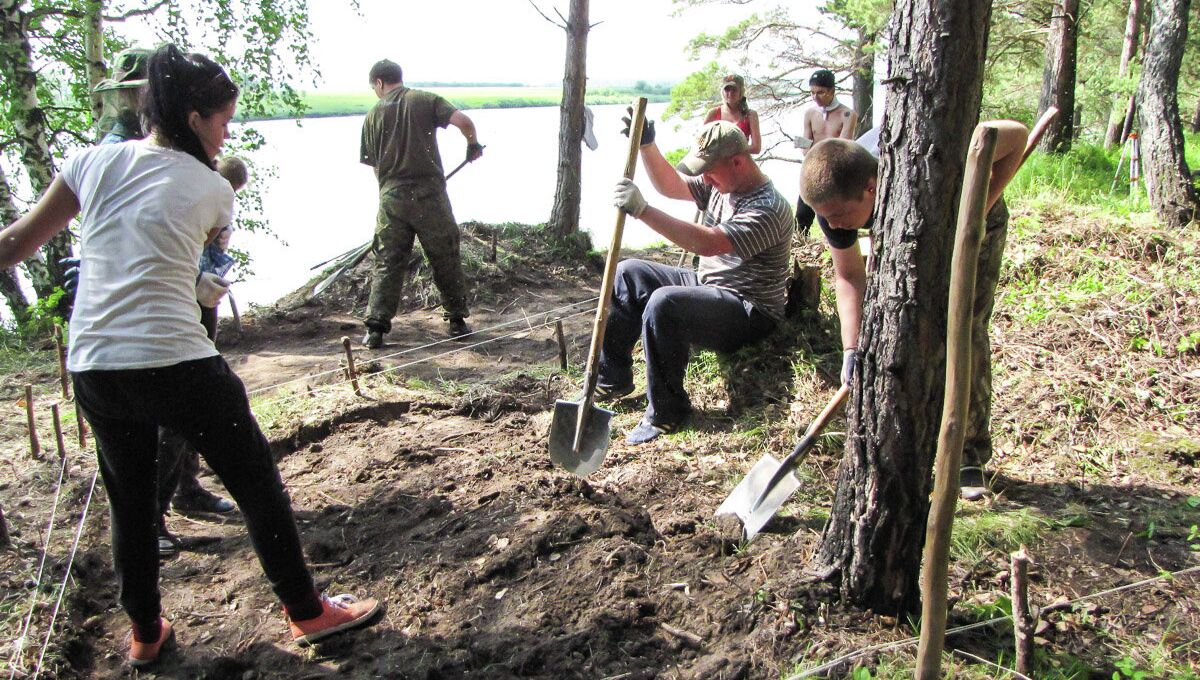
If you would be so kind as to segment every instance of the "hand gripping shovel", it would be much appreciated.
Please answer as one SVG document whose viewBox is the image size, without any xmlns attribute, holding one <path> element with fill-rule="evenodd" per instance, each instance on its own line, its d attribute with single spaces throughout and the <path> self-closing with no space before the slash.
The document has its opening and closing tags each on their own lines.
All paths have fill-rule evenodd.
<svg viewBox="0 0 1200 680">
<path fill-rule="evenodd" d="M 584 378 L 583 393 L 579 401 L 556 400 L 549 438 L 549 448 L 552 461 L 568 471 L 583 478 L 601 466 L 609 444 L 612 412 L 594 405 L 594 392 L 598 378 L 598 367 L 612 292 L 614 275 L 619 256 L 626 214 L 618 207 L 616 223 L 606 261 Z M 629 151 L 624 171 L 624 178 L 633 179 L 644 121 L 647 99 L 638 98 L 630 129 Z"/>
<path fill-rule="evenodd" d="M 770 454 L 766 454 L 757 462 L 716 511 L 716 515 L 735 514 L 742 522 L 746 540 L 752 539 L 766 524 L 799 486 L 799 480 L 790 472 L 807 457 L 821 432 L 849 395 L 849 385 L 842 385 L 823 411 L 810 423 L 803 436 L 792 452 L 781 462 Z"/>
</svg>

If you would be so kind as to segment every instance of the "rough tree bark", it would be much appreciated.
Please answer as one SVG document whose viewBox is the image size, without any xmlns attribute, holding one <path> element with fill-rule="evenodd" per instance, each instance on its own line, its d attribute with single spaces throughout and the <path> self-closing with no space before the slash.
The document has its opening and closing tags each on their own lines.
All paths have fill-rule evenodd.
<svg viewBox="0 0 1200 680">
<path fill-rule="evenodd" d="M 860 136 L 873 126 L 873 106 L 875 45 L 876 35 L 859 28 L 854 46 L 853 71 L 852 107 L 859 117 L 858 128 L 855 132 L 855 137 Z"/>
<path fill-rule="evenodd" d="M 1184 142 L 1177 95 L 1178 79 L 1187 36 L 1190 0 L 1154 0 L 1149 40 L 1144 52 L 1141 75 L 1137 93 L 1144 173 L 1148 195 L 1152 206 L 1160 219 L 1169 226 L 1179 228 L 1186 226 L 1196 217 L 1197 197 L 1184 155 Z"/>
<path fill-rule="evenodd" d="M 13 128 L 23 165 L 36 195 L 41 196 L 54 178 L 55 169 L 49 145 L 45 114 L 39 102 L 37 91 L 37 77 L 32 62 L 32 50 L 28 37 L 28 16 L 21 8 L 22 0 L 0 0 L 0 65 L 4 79 L 13 87 L 5 98 L 9 108 L 8 115 Z M 64 229 L 41 248 L 45 261 L 30 261 L 26 263 L 34 288 L 39 297 L 45 297 L 63 282 L 62 274 L 64 267 L 58 264 L 59 259 L 71 256 L 70 234 Z"/>
<path fill-rule="evenodd" d="M 560 116 L 557 184 L 550 220 L 552 232 L 560 237 L 566 237 L 579 232 L 581 189 L 582 140 L 584 123 L 584 105 L 586 90 L 586 48 L 590 26 L 588 22 L 589 0 L 571 0 L 569 16 L 564 27 L 567 37 L 566 55 Z"/>
<path fill-rule="evenodd" d="M 1064 153 L 1069 150 L 1073 139 L 1075 101 L 1079 0 L 1057 0 L 1053 6 L 1050 31 L 1046 46 L 1046 61 L 1036 119 L 1052 106 L 1065 113 L 1055 118 L 1039 146 L 1041 150 L 1051 153 Z"/>
<path fill-rule="evenodd" d="M 1130 64 L 1136 52 L 1140 30 L 1141 18 L 1141 0 L 1130 0 L 1129 5 L 1123 45 L 1119 66 L 1118 75 L 1122 80 L 1129 75 Z M 1106 150 L 1124 141 L 1121 136 L 1124 114 L 1127 109 L 1124 96 L 1115 95 L 1113 99 L 1113 106 L 1106 132 L 1104 146 Z"/>
<path fill-rule="evenodd" d="M 106 66 L 103 54 L 104 43 L 103 20 L 104 0 L 87 0 L 85 5 L 84 54 L 87 68 L 89 97 L 93 125 L 100 120 L 103 107 L 103 101 L 101 95 L 95 91 L 96 86 L 106 77 Z"/>
<path fill-rule="evenodd" d="M 992 4 L 990 0 L 897 0 L 889 28 L 886 79 L 889 88 L 881 134 L 882 157 L 876 209 L 876 244 L 858 348 L 861 354 L 848 413 L 846 450 L 838 472 L 833 506 L 816 559 L 827 574 L 839 581 L 843 597 L 880 613 L 915 612 L 919 601 L 918 578 L 944 387 L 945 340 L 951 246 L 969 136 L 979 116 L 984 59 Z"/>
<path fill-rule="evenodd" d="M 17 323 L 23 323 L 28 320 L 28 310 L 29 302 L 19 284 L 15 267 L 5 270 L 0 270 L 0 293 L 4 298 Z M 19 217 L 19 212 L 13 200 L 8 179 L 2 165 L 0 165 L 0 229 L 12 223 Z"/>
</svg>

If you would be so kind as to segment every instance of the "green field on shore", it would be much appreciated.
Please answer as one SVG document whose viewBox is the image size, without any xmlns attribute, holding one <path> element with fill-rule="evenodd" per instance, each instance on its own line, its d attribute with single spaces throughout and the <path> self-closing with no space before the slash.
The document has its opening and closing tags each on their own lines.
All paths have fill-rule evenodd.
<svg viewBox="0 0 1200 680">
<path fill-rule="evenodd" d="M 557 106 L 561 98 L 561 89 L 556 87 L 497 86 L 435 86 L 422 89 L 438 93 L 460 109 L 512 108 L 522 107 Z M 304 117 L 327 117 L 365 114 L 376 101 L 375 95 L 368 88 L 355 92 L 324 92 L 304 93 L 302 97 L 307 108 Z M 598 88 L 587 93 L 586 100 L 587 105 L 619 104 L 627 103 L 637 96 L 646 96 L 650 102 L 669 102 L 669 94 L 662 92 L 647 92 L 629 88 Z M 290 117 L 281 111 L 258 119 L 286 118 Z"/>
</svg>

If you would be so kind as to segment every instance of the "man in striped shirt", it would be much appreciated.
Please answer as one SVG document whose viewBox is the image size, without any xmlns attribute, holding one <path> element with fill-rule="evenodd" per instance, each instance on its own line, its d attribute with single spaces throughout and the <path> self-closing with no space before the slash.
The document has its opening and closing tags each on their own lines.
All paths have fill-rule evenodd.
<svg viewBox="0 0 1200 680">
<path fill-rule="evenodd" d="M 618 265 L 600 363 L 597 398 L 615 400 L 633 392 L 632 350 L 640 336 L 646 362 L 648 410 L 639 423 L 626 437 L 628 444 L 640 444 L 677 429 L 692 410 L 683 383 L 691 346 L 728 353 L 768 335 L 783 317 L 788 258 L 795 222 L 789 205 L 752 159 L 745 135 L 732 123 L 717 120 L 702 127 L 692 152 L 674 169 L 655 145 L 653 121 L 647 121 L 640 142 L 640 157 L 654 188 L 666 198 L 690 201 L 704 211 L 701 224 L 679 220 L 647 204 L 636 184 L 623 178 L 615 190 L 614 204 L 675 244 L 701 256 L 698 272 L 641 260 L 625 260 Z"/>
</svg>

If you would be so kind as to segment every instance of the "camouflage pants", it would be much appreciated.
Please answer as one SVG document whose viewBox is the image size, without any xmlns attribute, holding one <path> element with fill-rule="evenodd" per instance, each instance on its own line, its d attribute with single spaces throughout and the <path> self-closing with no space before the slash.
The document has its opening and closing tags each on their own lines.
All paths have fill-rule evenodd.
<svg viewBox="0 0 1200 680">
<path fill-rule="evenodd" d="M 373 246 L 375 261 L 365 323 L 368 328 L 386 333 L 391 330 L 391 321 L 398 308 L 414 240 L 419 239 L 433 273 L 434 282 L 441 295 L 446 318 L 468 316 L 467 289 L 460 256 L 460 235 L 444 185 L 437 183 L 421 183 L 390 187 L 381 191 L 376 231 Z"/>
<path fill-rule="evenodd" d="M 991 350 L 989 335 L 990 321 L 994 309 L 995 293 L 999 278 L 1009 216 L 1005 204 L 1001 199 L 987 215 L 984 237 L 980 249 L 973 305 L 971 358 L 972 362 L 970 404 L 963 453 L 962 465 L 983 467 L 992 456 L 992 444 L 990 432 L 990 421 L 992 390 Z"/>
</svg>

